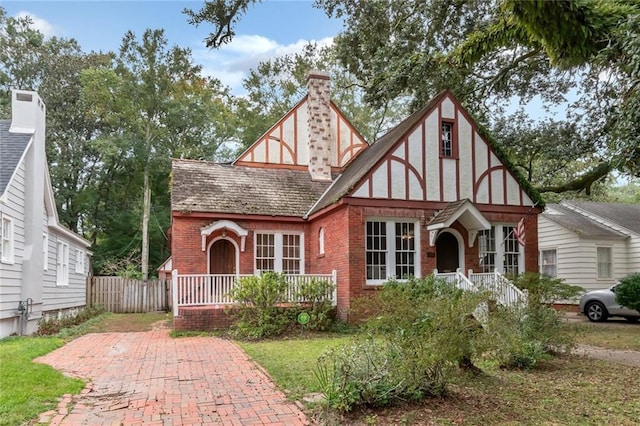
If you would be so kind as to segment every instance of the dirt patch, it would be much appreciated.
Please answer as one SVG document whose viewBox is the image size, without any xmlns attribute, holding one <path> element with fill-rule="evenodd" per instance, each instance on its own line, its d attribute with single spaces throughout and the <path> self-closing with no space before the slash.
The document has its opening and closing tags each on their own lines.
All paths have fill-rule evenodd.
<svg viewBox="0 0 640 426">
<path fill-rule="evenodd" d="M 615 350 L 583 345 L 578 345 L 576 349 L 572 352 L 577 355 L 586 356 L 592 358 L 618 363 L 631 366 L 640 367 L 640 351 L 626 350 Z"/>
</svg>

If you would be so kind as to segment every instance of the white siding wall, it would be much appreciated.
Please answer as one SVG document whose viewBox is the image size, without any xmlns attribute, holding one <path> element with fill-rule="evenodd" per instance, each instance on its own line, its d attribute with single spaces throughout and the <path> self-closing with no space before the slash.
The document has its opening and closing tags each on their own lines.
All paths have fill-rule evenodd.
<svg viewBox="0 0 640 426">
<path fill-rule="evenodd" d="M 24 199 L 25 171 L 24 162 L 21 162 L 13 179 L 6 188 L 7 202 L 0 207 L 3 214 L 11 218 L 13 223 L 14 247 L 14 264 L 0 263 L 0 338 L 17 331 L 15 319 L 16 312 L 21 296 L 22 261 L 25 243 L 24 238 Z"/>
<path fill-rule="evenodd" d="M 88 261 L 85 250 L 77 245 L 71 240 L 50 229 L 49 240 L 49 270 L 45 272 L 45 279 L 43 291 L 43 301 L 44 299 L 43 311 L 47 312 L 86 305 L 86 278 L 88 271 Z M 69 283 L 66 287 L 57 285 L 57 248 L 60 241 L 66 242 L 69 247 Z M 76 248 L 81 248 L 85 254 L 85 267 L 83 273 L 76 273 Z"/>
<path fill-rule="evenodd" d="M 627 240 L 595 239 L 581 238 L 575 233 L 540 215 L 538 221 L 539 243 L 539 250 L 556 249 L 558 278 L 564 279 L 566 284 L 582 286 L 586 291 L 605 288 L 614 284 L 620 278 L 626 274 L 627 268 Z M 597 271 L 597 247 L 612 247 L 612 261 L 613 277 L 608 279 L 599 279 Z"/>
</svg>

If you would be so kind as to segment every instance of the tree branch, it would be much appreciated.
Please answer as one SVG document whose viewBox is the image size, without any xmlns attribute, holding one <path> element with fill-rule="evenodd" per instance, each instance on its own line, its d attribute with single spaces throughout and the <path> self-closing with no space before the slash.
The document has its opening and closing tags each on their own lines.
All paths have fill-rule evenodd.
<svg viewBox="0 0 640 426">
<path fill-rule="evenodd" d="M 560 193 L 571 191 L 580 191 L 585 190 L 586 195 L 590 195 L 591 191 L 591 186 L 600 179 L 607 176 L 612 171 L 613 167 L 609 161 L 598 164 L 595 168 L 578 178 L 560 185 L 535 188 L 541 193 L 547 192 Z"/>
</svg>

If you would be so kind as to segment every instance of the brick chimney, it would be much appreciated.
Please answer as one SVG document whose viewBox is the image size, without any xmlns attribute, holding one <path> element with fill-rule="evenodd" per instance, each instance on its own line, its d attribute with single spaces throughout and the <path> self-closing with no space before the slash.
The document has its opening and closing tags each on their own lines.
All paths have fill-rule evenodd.
<svg viewBox="0 0 640 426">
<path fill-rule="evenodd" d="M 312 71 L 307 78 L 307 83 L 308 97 L 307 101 L 308 111 L 307 117 L 308 129 L 308 138 L 309 160 L 308 169 L 313 181 L 331 181 L 331 149 L 333 142 L 333 133 L 331 127 L 330 90 L 330 78 L 328 73 L 319 71 Z"/>
</svg>

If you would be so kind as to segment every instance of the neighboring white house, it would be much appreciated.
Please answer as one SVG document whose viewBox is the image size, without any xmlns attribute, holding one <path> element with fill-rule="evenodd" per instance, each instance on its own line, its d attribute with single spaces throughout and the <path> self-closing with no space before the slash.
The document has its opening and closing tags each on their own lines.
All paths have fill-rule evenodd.
<svg viewBox="0 0 640 426">
<path fill-rule="evenodd" d="M 45 153 L 45 129 L 46 107 L 36 92 L 22 91 L 12 91 L 12 121 L 0 119 L 0 337 L 16 334 L 31 334 L 37 330 L 39 320 L 46 315 L 62 315 L 86 306 L 86 279 L 89 269 L 88 259 L 90 242 L 59 224 Z"/>
<path fill-rule="evenodd" d="M 640 204 L 623 204 L 565 201 L 560 204 L 548 204 L 545 212 L 538 217 L 538 229 L 540 260 L 540 272 L 563 279 L 568 284 L 581 286 L 587 291 L 609 287 L 621 278 L 631 273 L 640 272 Z"/>
</svg>

